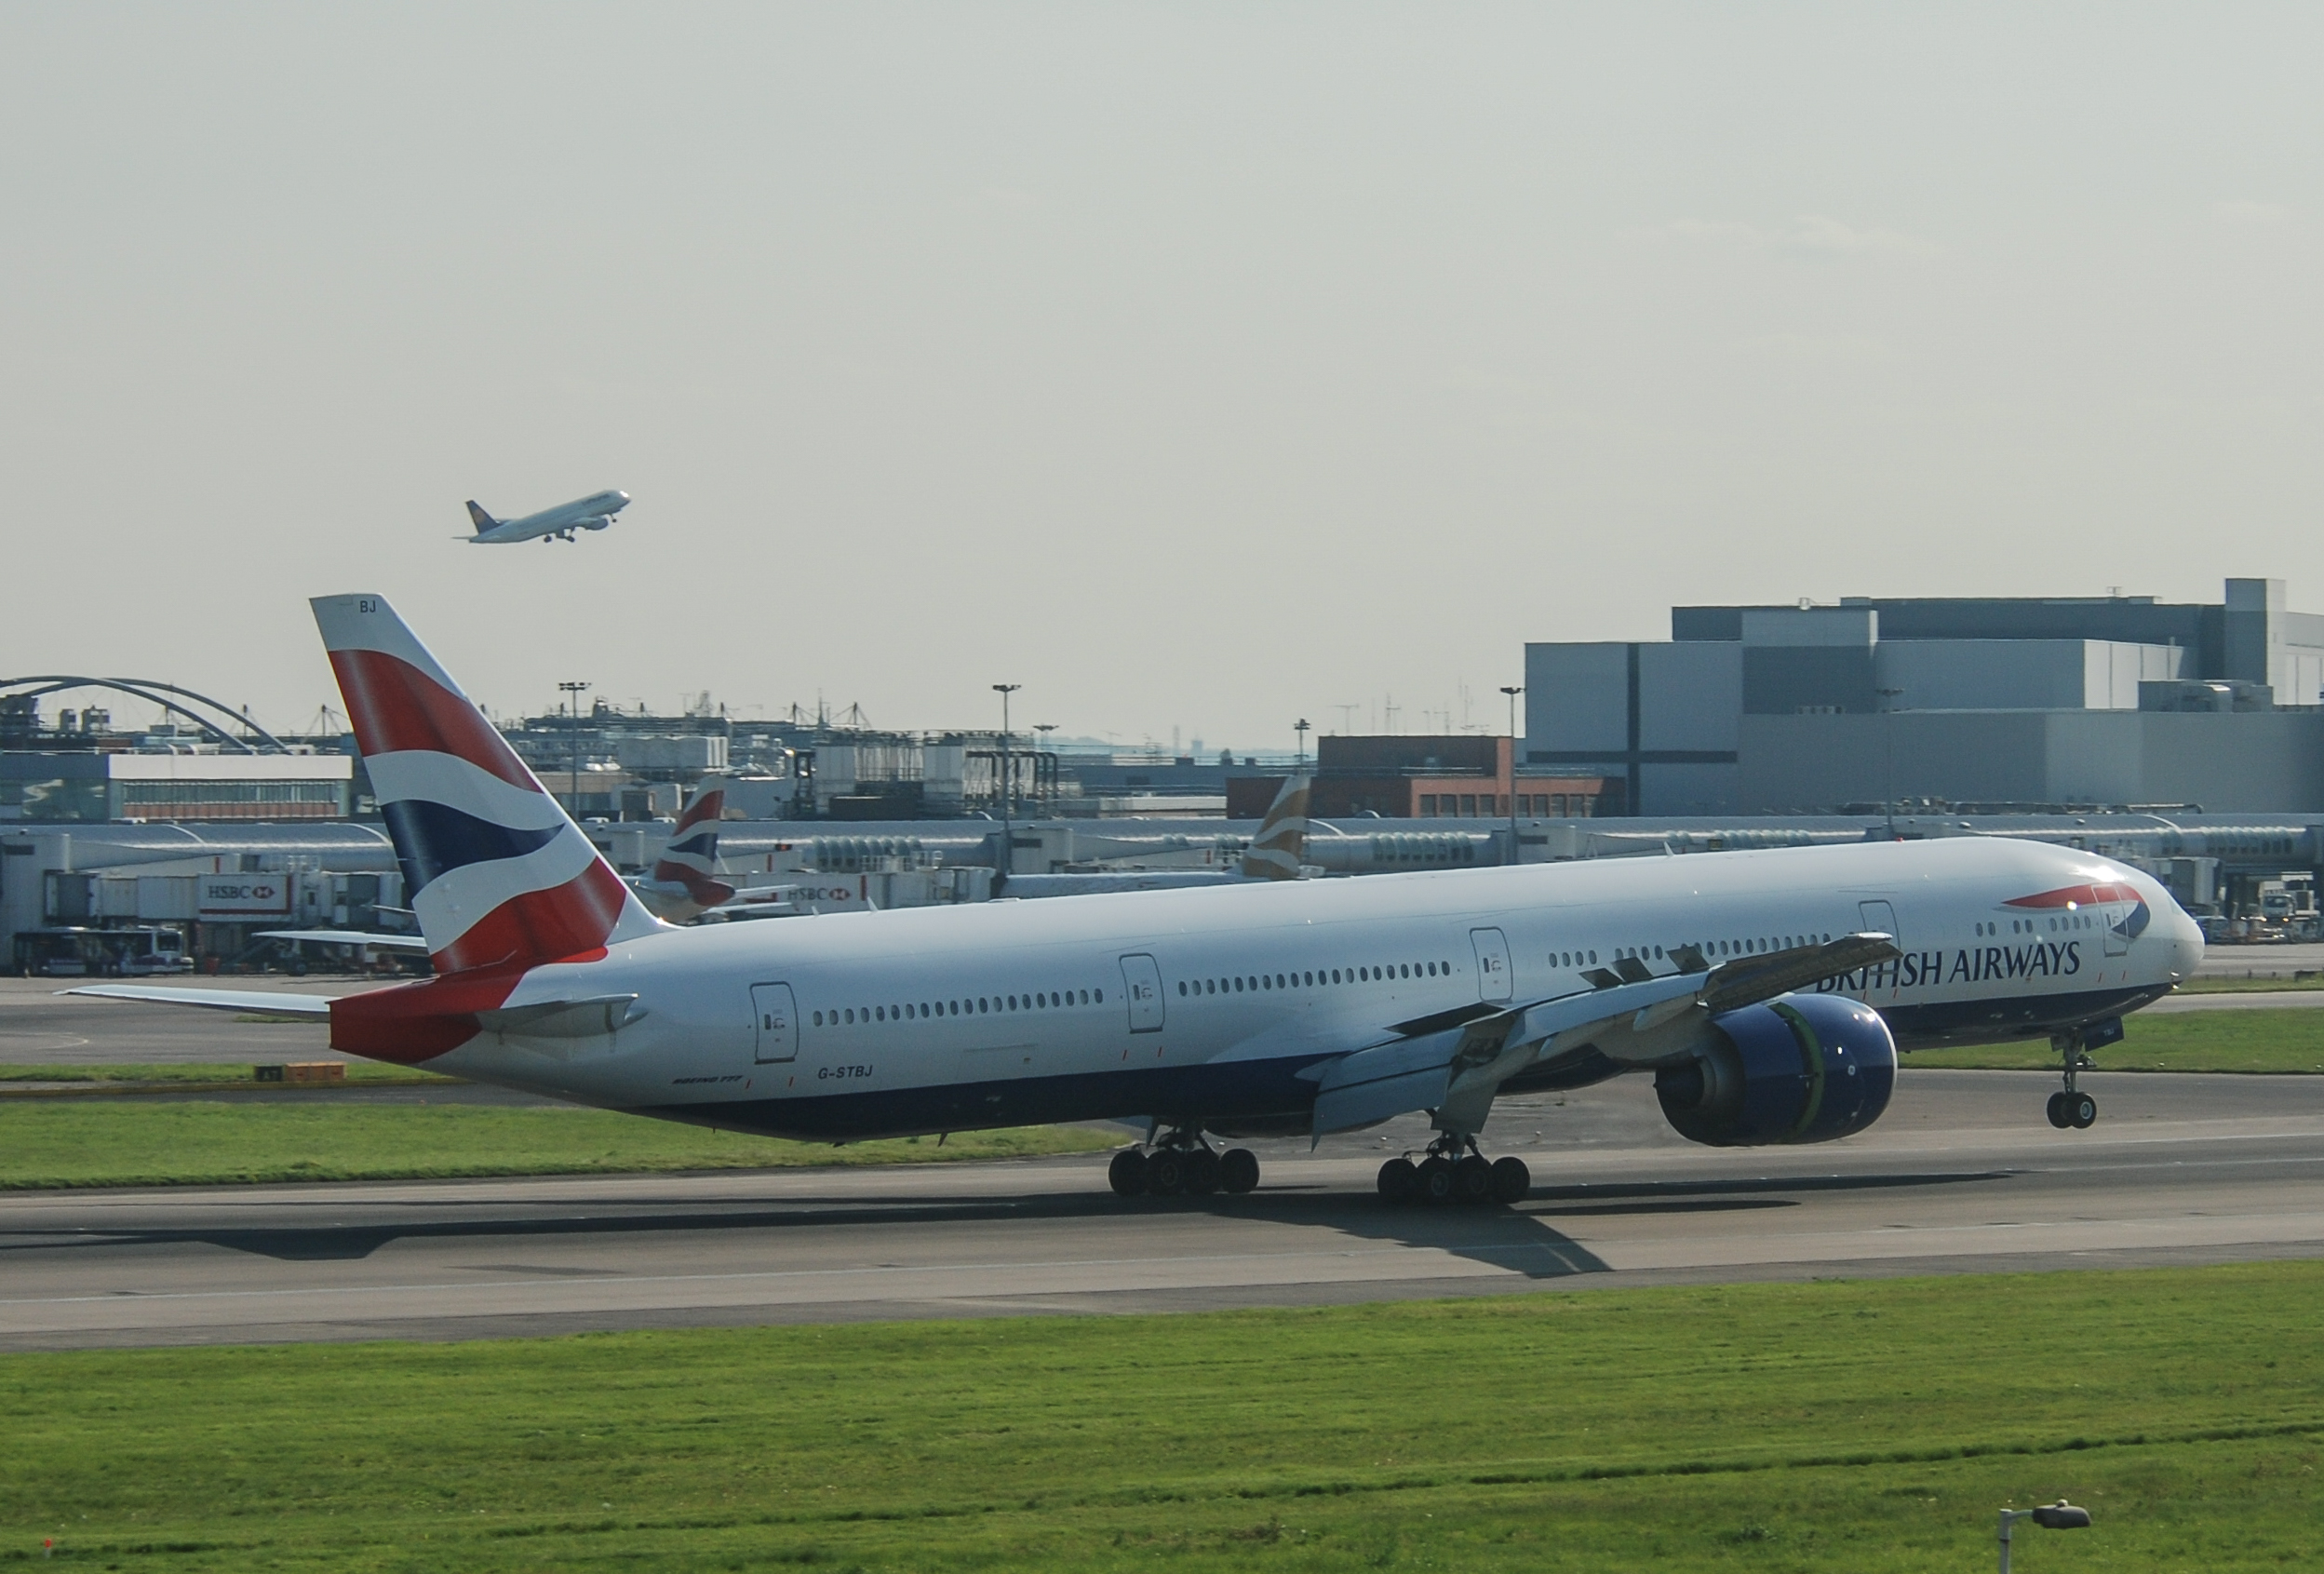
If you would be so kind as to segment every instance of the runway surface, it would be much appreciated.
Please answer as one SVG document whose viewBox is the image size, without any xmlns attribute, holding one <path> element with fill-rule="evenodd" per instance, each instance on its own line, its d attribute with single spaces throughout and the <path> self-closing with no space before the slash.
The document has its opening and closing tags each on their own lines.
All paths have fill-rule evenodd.
<svg viewBox="0 0 2324 1574">
<path fill-rule="evenodd" d="M 1263 1143 L 1264 1184 L 1244 1199 L 1124 1203 L 1105 1191 L 1102 1157 L 865 1171 L 0 1195 L 0 1349 L 531 1334 L 587 1329 L 1033 1313 L 1115 1313 L 1726 1280 L 2172 1263 L 2324 1255 L 2324 1079 L 2094 1074 L 2102 1123 L 2084 1134 L 2052 1130 L 2039 1111 L 2051 1082 L 2033 1073 L 1908 1070 L 1889 1116 L 1866 1136 L 1821 1148 L 1719 1150 L 1690 1147 L 1667 1130 L 1644 1081 L 1628 1079 L 1573 1096 L 1504 1100 L 1489 1135 L 1533 1164 L 1536 1191 L 1514 1210 L 1388 1209 L 1369 1193 L 1379 1159 L 1422 1135 L 1417 1123 L 1330 1141 L 1310 1157 L 1303 1142 Z"/>
</svg>

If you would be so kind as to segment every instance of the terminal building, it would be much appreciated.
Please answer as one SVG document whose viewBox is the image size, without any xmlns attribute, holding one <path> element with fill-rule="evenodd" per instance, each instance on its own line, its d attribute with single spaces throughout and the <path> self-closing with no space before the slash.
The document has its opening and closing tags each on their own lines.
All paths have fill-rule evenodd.
<svg viewBox="0 0 2324 1574">
<path fill-rule="evenodd" d="M 2324 809 L 2324 616 L 2290 612 L 2281 580 L 2228 579 L 2222 603 L 2160 603 L 2149 596 L 2083 599 L 1846 599 L 1836 605 L 1674 607 L 1668 641 L 1529 643 L 1525 648 L 1525 767 L 1610 778 L 1599 813 L 1653 816 L 1854 812 L 1901 801 L 1971 814 L 2114 807 L 2243 814 L 2312 814 Z"/>
</svg>

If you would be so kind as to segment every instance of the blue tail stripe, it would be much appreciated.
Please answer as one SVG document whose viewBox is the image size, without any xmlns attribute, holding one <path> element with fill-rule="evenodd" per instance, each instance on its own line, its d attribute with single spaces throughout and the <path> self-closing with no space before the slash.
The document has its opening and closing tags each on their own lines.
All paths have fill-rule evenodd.
<svg viewBox="0 0 2324 1574">
<path fill-rule="evenodd" d="M 442 873 L 475 863 L 518 857 L 545 846 L 559 834 L 557 827 L 535 830 L 506 827 L 439 803 L 420 800 L 402 800 L 381 805 L 404 881 L 407 901 Z"/>
<path fill-rule="evenodd" d="M 709 856 L 715 847 L 717 840 L 717 831 L 705 830 L 669 843 L 665 849 L 665 854 L 687 854 Z"/>
</svg>

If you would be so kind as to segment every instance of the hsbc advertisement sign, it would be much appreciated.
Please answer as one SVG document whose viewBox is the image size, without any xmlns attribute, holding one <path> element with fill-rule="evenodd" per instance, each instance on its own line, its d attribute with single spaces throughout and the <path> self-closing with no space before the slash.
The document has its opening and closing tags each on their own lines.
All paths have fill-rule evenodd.
<svg viewBox="0 0 2324 1574">
<path fill-rule="evenodd" d="M 285 874 L 216 874 L 197 876 L 197 912 L 200 917 L 287 916 L 291 910 L 291 877 Z"/>
</svg>

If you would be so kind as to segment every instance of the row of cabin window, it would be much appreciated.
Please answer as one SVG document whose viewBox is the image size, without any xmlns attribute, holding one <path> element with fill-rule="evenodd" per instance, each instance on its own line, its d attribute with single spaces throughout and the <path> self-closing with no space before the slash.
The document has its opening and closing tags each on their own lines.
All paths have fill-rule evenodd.
<svg viewBox="0 0 2324 1574">
<path fill-rule="evenodd" d="M 1723 940 L 1708 940 L 1693 943 L 1693 948 L 1707 958 L 1766 953 L 1795 947 L 1830 942 L 1830 935 L 1806 935 Z M 1663 947 L 1643 947 L 1618 949 L 1615 955 L 1662 960 L 1666 957 Z"/>
<path fill-rule="evenodd" d="M 1448 961 L 1305 972 L 1179 981 L 1176 991 L 1182 996 L 1258 991 L 1264 989 L 1320 987 L 1351 982 L 1450 975 L 1453 968 Z"/>
<path fill-rule="evenodd" d="M 988 997 L 894 1005 L 819 1010 L 811 1014 L 813 1026 L 854 1025 L 940 1016 L 1056 1008 L 1075 1004 L 1103 1004 L 1103 992 L 1101 989 Z"/>
<path fill-rule="evenodd" d="M 2050 931 L 2088 929 L 2095 926 L 2095 915 L 2087 913 L 2072 913 L 2051 916 L 2046 921 Z M 2009 931 L 2014 934 L 2033 934 L 2040 932 L 2042 925 L 2030 919 L 2009 921 Z M 1976 933 L 1981 937 L 1997 935 L 2001 931 L 1998 922 L 1985 922 L 1975 925 Z"/>
</svg>

